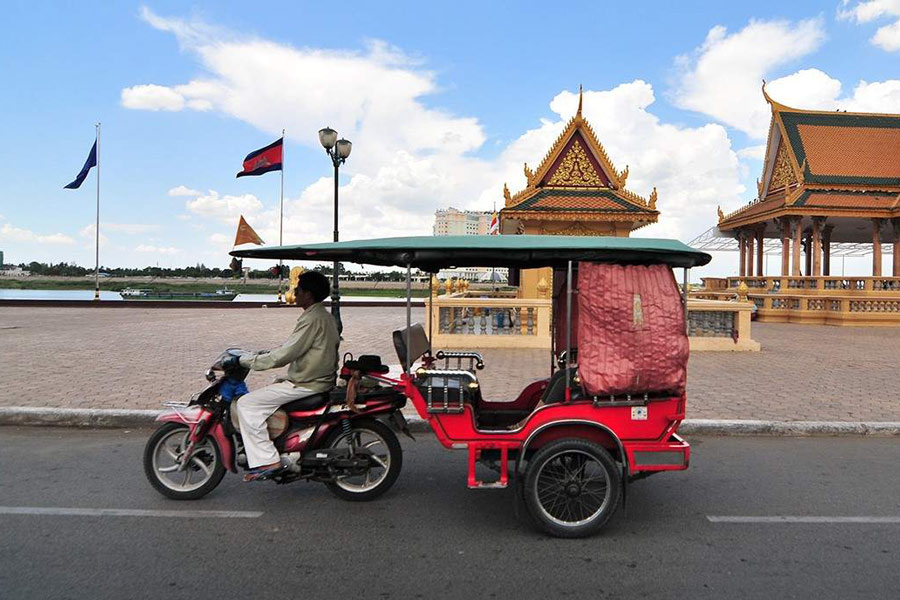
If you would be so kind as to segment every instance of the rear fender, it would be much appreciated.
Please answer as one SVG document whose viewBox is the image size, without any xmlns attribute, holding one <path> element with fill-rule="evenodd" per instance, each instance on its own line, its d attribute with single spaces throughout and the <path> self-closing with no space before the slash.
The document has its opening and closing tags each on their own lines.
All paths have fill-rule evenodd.
<svg viewBox="0 0 900 600">
<path fill-rule="evenodd" d="M 622 444 L 618 437 L 607 428 L 597 423 L 584 421 L 577 421 L 567 422 L 558 422 L 550 423 L 534 431 L 525 442 L 522 449 L 523 458 L 527 450 L 536 450 L 552 441 L 565 438 L 583 438 L 601 445 L 617 460 L 627 466 L 627 457 Z"/>
<path fill-rule="evenodd" d="M 211 414 L 200 407 L 192 407 L 175 409 L 166 411 L 159 415 L 155 420 L 159 422 L 173 422 L 187 425 L 190 429 L 192 436 L 199 424 L 209 418 Z M 224 465 L 231 472 L 236 472 L 233 442 L 226 433 L 221 422 L 214 422 L 207 433 L 217 445 Z"/>
</svg>

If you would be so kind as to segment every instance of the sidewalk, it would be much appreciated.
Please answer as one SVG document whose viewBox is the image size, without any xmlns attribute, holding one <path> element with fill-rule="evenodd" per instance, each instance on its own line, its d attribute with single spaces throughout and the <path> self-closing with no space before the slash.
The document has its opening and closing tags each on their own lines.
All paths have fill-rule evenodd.
<svg viewBox="0 0 900 600">
<path fill-rule="evenodd" d="M 185 400 L 204 385 L 203 372 L 224 347 L 238 346 L 254 350 L 275 347 L 290 333 L 297 314 L 293 309 L 153 309 L 101 310 L 86 308 L 43 308 L 9 307 L 0 311 L 0 406 L 112 409 L 158 409 L 166 400 Z M 900 351 L 900 332 L 889 328 L 845 328 L 754 323 L 752 336 L 763 345 L 760 353 L 694 353 L 689 363 L 688 418 L 786 421 L 900 422 L 900 394 L 896 386 Z M 528 381 L 549 373 L 549 355 L 542 350 L 484 350 L 486 369 L 478 374 L 486 397 L 513 398 Z M 342 352 L 380 354 L 385 362 L 396 363 L 389 333 L 405 324 L 405 309 L 399 308 L 343 308 L 345 332 Z M 248 379 L 251 389 L 269 383 L 272 373 L 252 373 Z M 414 308 L 412 319 L 422 321 L 425 311 Z"/>
</svg>

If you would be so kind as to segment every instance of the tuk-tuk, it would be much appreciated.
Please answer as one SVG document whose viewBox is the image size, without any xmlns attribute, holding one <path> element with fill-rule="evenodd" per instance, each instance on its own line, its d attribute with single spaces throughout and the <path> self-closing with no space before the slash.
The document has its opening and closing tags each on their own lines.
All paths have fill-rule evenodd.
<svg viewBox="0 0 900 600">
<path fill-rule="evenodd" d="M 392 388 L 405 395 L 445 448 L 467 450 L 469 488 L 504 488 L 515 480 L 530 515 L 543 531 L 559 537 L 581 537 L 598 531 L 616 511 L 628 482 L 662 471 L 685 470 L 689 464 L 691 446 L 676 433 L 685 416 L 688 345 L 686 321 L 688 269 L 707 264 L 712 257 L 673 240 L 607 237 L 506 235 L 391 238 L 253 249 L 232 252 L 238 257 L 330 262 L 336 261 L 406 268 L 407 327 L 392 334 L 402 374 L 394 377 L 379 368 L 370 371 L 358 360 L 341 369 L 345 379 L 350 371 L 374 384 Z M 549 267 L 553 269 L 553 345 L 550 372 L 524 388 L 516 398 L 494 398 L 482 386 L 477 372 L 488 367 L 479 352 L 432 348 L 430 334 L 422 324 L 411 322 L 411 269 L 432 273 L 451 267 L 505 267 L 513 270 Z M 479 462 L 500 471 L 496 481 L 482 482 L 475 473 Z M 683 286 L 679 289 L 672 271 L 684 268 Z"/>
</svg>

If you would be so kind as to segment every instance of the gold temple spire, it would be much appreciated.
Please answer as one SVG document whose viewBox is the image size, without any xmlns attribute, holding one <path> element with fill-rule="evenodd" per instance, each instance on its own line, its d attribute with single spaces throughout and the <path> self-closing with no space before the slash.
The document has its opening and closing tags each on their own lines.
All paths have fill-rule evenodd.
<svg viewBox="0 0 900 600">
<path fill-rule="evenodd" d="M 577 111 L 576 116 L 581 116 L 582 114 L 582 107 L 583 93 L 582 86 L 583 85 L 579 84 L 579 99 Z"/>
</svg>

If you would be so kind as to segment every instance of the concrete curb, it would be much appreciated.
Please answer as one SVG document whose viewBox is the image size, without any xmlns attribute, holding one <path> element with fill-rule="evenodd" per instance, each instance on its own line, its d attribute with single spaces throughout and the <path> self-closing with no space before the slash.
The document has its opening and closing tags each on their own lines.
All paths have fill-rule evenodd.
<svg viewBox="0 0 900 600">
<path fill-rule="evenodd" d="M 689 419 L 683 422 L 678 432 L 687 435 L 774 436 L 900 436 L 900 422 L 846 422 L 731 420 Z M 0 425 L 67 426 L 120 428 L 150 426 L 162 410 L 48 408 L 43 407 L 0 407 Z M 417 415 L 404 413 L 413 432 L 425 432 L 430 430 L 428 423 Z"/>
</svg>

